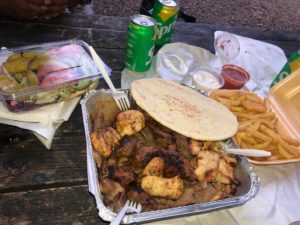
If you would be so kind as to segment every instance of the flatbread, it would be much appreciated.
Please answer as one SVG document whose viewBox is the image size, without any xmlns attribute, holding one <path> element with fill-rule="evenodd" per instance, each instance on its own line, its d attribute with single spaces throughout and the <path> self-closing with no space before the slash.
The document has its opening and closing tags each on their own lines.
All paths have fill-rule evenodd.
<svg viewBox="0 0 300 225">
<path fill-rule="evenodd" d="M 131 94 L 136 103 L 154 119 L 163 125 L 176 132 L 193 139 L 199 140 L 214 141 L 223 140 L 234 136 L 238 129 L 238 122 L 236 116 L 221 104 L 207 97 L 188 87 L 183 86 L 174 82 L 156 78 L 151 78 L 149 79 L 142 79 L 134 81 L 131 86 Z"/>
</svg>

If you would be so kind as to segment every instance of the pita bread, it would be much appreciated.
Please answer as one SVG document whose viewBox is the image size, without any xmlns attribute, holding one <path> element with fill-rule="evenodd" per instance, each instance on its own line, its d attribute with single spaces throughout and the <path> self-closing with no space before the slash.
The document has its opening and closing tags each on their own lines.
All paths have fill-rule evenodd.
<svg viewBox="0 0 300 225">
<path fill-rule="evenodd" d="M 138 106 L 144 110 L 154 119 L 166 127 L 187 137 L 198 140 L 214 141 L 223 140 L 234 136 L 238 129 L 238 122 L 235 115 L 231 112 L 223 105 L 209 98 L 204 96 L 192 89 L 173 82 L 157 78 L 152 78 L 148 79 L 142 79 L 134 81 L 131 86 L 131 93 Z"/>
</svg>

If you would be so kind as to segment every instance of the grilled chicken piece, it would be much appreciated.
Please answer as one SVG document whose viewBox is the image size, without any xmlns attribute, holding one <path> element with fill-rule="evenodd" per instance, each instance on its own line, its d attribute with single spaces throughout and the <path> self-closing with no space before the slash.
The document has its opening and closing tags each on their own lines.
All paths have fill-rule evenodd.
<svg viewBox="0 0 300 225">
<path fill-rule="evenodd" d="M 143 172 L 143 176 L 157 176 L 159 177 L 163 175 L 164 167 L 164 159 L 160 157 L 154 157 L 146 166 Z"/>
<path fill-rule="evenodd" d="M 105 202 L 108 205 L 112 205 L 114 209 L 119 209 L 124 206 L 125 200 L 125 189 L 117 182 L 113 180 L 106 177 L 100 179 L 100 189 L 102 194 L 103 194 Z"/>
<path fill-rule="evenodd" d="M 132 183 L 136 180 L 136 176 L 132 171 L 128 170 L 124 169 L 126 168 L 121 168 L 113 166 L 109 166 L 108 168 L 109 174 L 110 177 L 115 180 L 119 182 L 125 187 Z"/>
<path fill-rule="evenodd" d="M 116 130 L 111 127 L 107 127 L 107 128 L 100 129 L 99 131 L 94 132 L 91 134 L 91 138 L 92 144 L 95 150 L 101 153 L 101 155 L 107 158 L 112 154 L 112 152 L 117 145 L 119 145 L 119 141 L 121 138 L 121 137 L 116 131 Z"/>
<path fill-rule="evenodd" d="M 216 179 L 217 182 L 225 184 L 229 184 L 236 183 L 236 179 L 234 177 L 234 165 L 237 163 L 236 158 L 228 157 L 223 157 L 225 158 L 221 158 L 220 161 L 218 173 Z"/>
<path fill-rule="evenodd" d="M 139 112 L 141 111 L 133 110 L 127 110 L 129 111 L 125 111 L 118 114 L 117 119 L 116 126 L 117 130 L 121 136 L 129 135 L 127 136 L 129 136 L 134 134 L 140 131 L 144 128 L 145 124 L 145 119 L 143 113 Z"/>
<path fill-rule="evenodd" d="M 172 178 L 164 178 L 153 176 L 146 176 L 142 178 L 141 183 L 140 185 L 143 190 L 150 195 L 156 197 L 160 197 L 168 199 L 177 199 L 181 197 L 183 193 L 184 189 L 183 181 L 181 180 L 179 176 L 176 176 Z"/>
<path fill-rule="evenodd" d="M 195 173 L 197 177 L 198 180 L 201 181 L 208 180 L 206 181 L 211 182 L 215 180 L 218 174 L 219 164 L 220 159 L 220 155 L 218 152 L 206 150 L 201 150 L 200 152 L 199 150 L 197 157 L 198 157 L 197 166 Z"/>
<path fill-rule="evenodd" d="M 192 139 L 191 138 L 189 146 L 191 154 L 195 156 L 197 156 L 200 151 L 203 150 L 217 150 L 214 148 L 218 145 L 217 142 L 205 141 L 199 141 Z"/>
</svg>

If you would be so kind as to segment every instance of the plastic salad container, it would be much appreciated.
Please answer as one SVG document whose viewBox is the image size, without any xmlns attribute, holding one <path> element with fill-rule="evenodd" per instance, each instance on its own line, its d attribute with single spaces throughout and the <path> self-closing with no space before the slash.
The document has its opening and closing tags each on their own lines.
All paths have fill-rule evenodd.
<svg viewBox="0 0 300 225">
<path fill-rule="evenodd" d="M 85 42 L 78 40 L 70 40 L 66 41 L 47 43 L 10 49 L 5 49 L 0 51 L 0 99 L 10 111 L 15 112 L 31 110 L 42 106 L 67 100 L 84 94 L 88 91 L 97 87 L 100 74 L 94 62 L 88 52 L 88 46 Z"/>
</svg>

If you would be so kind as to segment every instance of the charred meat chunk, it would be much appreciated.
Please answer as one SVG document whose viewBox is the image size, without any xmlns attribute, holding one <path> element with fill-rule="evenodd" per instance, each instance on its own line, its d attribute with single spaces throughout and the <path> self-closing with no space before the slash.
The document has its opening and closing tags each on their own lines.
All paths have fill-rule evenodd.
<svg viewBox="0 0 300 225">
<path fill-rule="evenodd" d="M 100 179 L 100 189 L 102 194 L 103 194 L 106 204 L 114 205 L 115 210 L 116 209 L 120 209 L 122 207 L 123 207 L 125 200 L 125 189 L 117 182 L 113 180 L 106 177 L 104 177 Z"/>
<path fill-rule="evenodd" d="M 132 137 L 125 136 L 121 141 L 120 145 L 122 146 L 116 150 L 116 156 L 122 158 L 120 157 L 125 157 L 129 158 L 135 150 L 135 149 L 137 145 L 138 140 L 136 138 Z"/>
<path fill-rule="evenodd" d="M 139 167 L 145 167 L 145 165 L 155 157 L 159 157 L 162 156 L 162 153 L 158 150 L 152 147 L 140 147 L 142 148 L 138 148 L 135 157 L 134 164 Z"/>
<path fill-rule="evenodd" d="M 128 170 L 128 169 L 116 167 L 114 166 L 110 166 L 108 167 L 109 175 L 110 177 L 115 180 L 119 182 L 124 186 L 128 186 L 128 185 L 136 180 L 136 176 L 133 172 Z"/>
<path fill-rule="evenodd" d="M 193 156 L 189 150 L 189 145 L 188 138 L 180 134 L 176 133 L 175 132 L 176 142 L 177 150 L 182 156 L 188 160 L 194 159 L 193 158 Z"/>
</svg>

